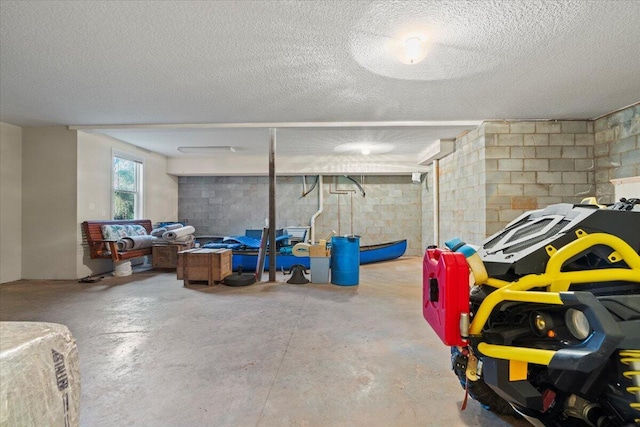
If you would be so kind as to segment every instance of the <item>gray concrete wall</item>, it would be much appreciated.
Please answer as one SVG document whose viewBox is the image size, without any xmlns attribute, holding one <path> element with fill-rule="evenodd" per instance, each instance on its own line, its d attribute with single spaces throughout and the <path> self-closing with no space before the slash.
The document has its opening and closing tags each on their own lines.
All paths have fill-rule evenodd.
<svg viewBox="0 0 640 427">
<path fill-rule="evenodd" d="M 361 245 L 372 244 L 401 239 L 408 239 L 407 255 L 420 255 L 422 251 L 421 186 L 411 183 L 411 176 L 398 176 L 378 176 L 354 177 L 365 189 L 366 197 L 362 197 L 354 184 L 343 177 L 324 176 L 324 209 L 316 222 L 316 239 L 328 237 L 333 230 L 339 234 L 361 234 Z M 180 177 L 178 195 L 178 218 L 195 227 L 197 235 L 232 235 L 243 234 L 246 228 L 262 228 L 268 215 L 268 177 Z M 281 176 L 276 179 L 277 228 L 292 226 L 308 226 L 311 217 L 318 208 L 318 190 L 314 189 L 307 197 L 302 198 L 302 177 Z M 308 177 L 308 184 L 315 182 L 315 177 Z M 335 194 L 339 191 L 347 194 Z"/>
<path fill-rule="evenodd" d="M 630 107 L 603 117 L 595 121 L 595 159 L 596 171 L 595 176 L 598 201 L 602 203 L 614 203 L 614 187 L 609 180 L 640 176 L 640 103 Z"/>
<path fill-rule="evenodd" d="M 459 237 L 468 243 L 479 244 L 486 236 L 486 226 L 485 169 L 485 138 L 481 127 L 456 138 L 454 153 L 440 160 L 439 165 L 440 217 L 440 231 L 438 245 L 442 246 L 443 242 L 454 237 Z"/>
<path fill-rule="evenodd" d="M 353 233 L 363 235 L 363 244 L 408 238 L 410 255 L 421 255 L 427 245 L 436 243 L 442 245 L 444 241 L 456 236 L 471 243 L 479 243 L 525 211 L 541 208 L 554 203 L 576 203 L 586 197 L 597 195 L 602 202 L 613 202 L 613 188 L 609 179 L 640 175 L 640 105 L 626 109 L 594 121 L 505 121 L 485 122 L 480 127 L 457 138 L 455 152 L 440 160 L 439 177 L 440 208 L 439 241 L 434 243 L 433 219 L 433 171 L 424 174 L 421 185 L 413 185 L 409 176 L 367 176 L 364 180 L 367 197 L 333 194 L 332 189 L 356 189 L 341 177 L 336 184 L 335 177 L 325 177 L 325 210 L 317 222 L 317 238 L 324 237 L 334 230 L 342 234 Z M 262 227 L 267 216 L 267 177 L 186 177 L 180 179 L 179 198 L 179 217 L 187 220 L 198 229 L 199 234 L 242 234 L 245 228 Z M 317 206 L 317 192 L 304 199 L 300 198 L 302 177 L 278 177 L 278 227 L 293 225 L 306 225 Z M 252 200 L 251 208 L 247 208 L 247 200 Z M 338 200 L 341 209 L 338 221 Z"/>
<path fill-rule="evenodd" d="M 485 122 L 477 129 L 457 138 L 455 152 L 440 160 L 440 240 L 439 244 L 453 237 L 459 237 L 468 242 L 478 244 L 488 236 L 500 230 L 509 222 L 526 211 L 541 208 L 554 203 L 577 203 L 585 197 L 595 195 L 594 130 L 592 121 L 500 121 L 496 122 Z M 423 225 L 423 239 L 428 239 L 430 225 L 425 221 Z M 432 210 L 430 199 L 423 193 L 423 204 L 428 204 Z M 423 214 L 429 210 L 424 205 Z"/>
<path fill-rule="evenodd" d="M 223 236 L 244 234 L 245 229 L 252 228 L 260 229 L 265 226 L 265 221 L 268 217 L 268 196 L 269 186 L 267 177 L 230 177 L 208 176 L 206 177 L 180 177 L 178 192 L 178 219 L 195 227 L 197 235 L 216 235 Z M 302 199 L 302 177 L 278 177 L 276 190 L 277 206 L 277 227 L 308 225 L 309 218 L 317 209 L 317 191 Z"/>
<path fill-rule="evenodd" d="M 595 195 L 595 172 L 593 156 L 594 142 L 593 125 L 592 121 L 542 121 L 502 122 L 485 122 L 480 128 L 485 140 L 486 213 L 487 224 L 486 234 L 490 235 L 500 230 L 509 222 L 526 211 L 545 207 L 555 203 L 578 203 L 585 197 Z"/>
<path fill-rule="evenodd" d="M 361 245 L 373 244 L 402 239 L 408 239 L 407 255 L 422 255 L 421 186 L 411 183 L 411 176 L 405 175 L 382 176 L 372 175 L 363 177 L 354 177 L 358 182 L 362 182 L 367 196 L 362 198 L 355 185 L 342 177 L 325 177 L 325 211 L 318 219 L 318 235 L 323 236 L 334 230 L 340 234 L 354 234 L 361 235 Z M 330 194 L 332 192 L 343 190 L 351 191 L 351 194 Z M 340 221 L 338 221 L 338 203 L 340 203 Z M 353 217 L 353 228 L 350 223 Z M 353 216 L 351 214 L 353 204 Z"/>
</svg>

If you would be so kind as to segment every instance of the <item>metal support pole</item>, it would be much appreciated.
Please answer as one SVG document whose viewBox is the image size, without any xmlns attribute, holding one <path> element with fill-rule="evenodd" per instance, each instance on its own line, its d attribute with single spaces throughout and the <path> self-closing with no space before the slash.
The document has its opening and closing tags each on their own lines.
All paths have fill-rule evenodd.
<svg viewBox="0 0 640 427">
<path fill-rule="evenodd" d="M 269 282 L 276 282 L 276 207 L 276 185 L 275 164 L 276 142 L 276 128 L 270 128 L 269 168 L 269 252 Z"/>
<path fill-rule="evenodd" d="M 434 233 L 433 244 L 439 246 L 440 232 L 440 222 L 439 215 L 440 211 L 439 194 L 440 191 L 439 186 L 439 160 L 435 159 L 433 162 L 433 231 Z"/>
</svg>

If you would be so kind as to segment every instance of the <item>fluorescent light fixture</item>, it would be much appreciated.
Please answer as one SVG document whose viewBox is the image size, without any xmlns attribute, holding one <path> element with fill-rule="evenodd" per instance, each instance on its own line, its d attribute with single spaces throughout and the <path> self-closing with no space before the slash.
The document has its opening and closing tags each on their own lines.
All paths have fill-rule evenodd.
<svg viewBox="0 0 640 427">
<path fill-rule="evenodd" d="M 368 148 L 362 148 L 361 152 L 363 155 L 367 155 L 371 153 L 371 150 Z"/>
<path fill-rule="evenodd" d="M 205 154 L 227 152 L 236 152 L 236 149 L 232 146 L 193 146 L 189 147 L 178 147 L 177 150 L 183 153 L 190 154 Z"/>
</svg>

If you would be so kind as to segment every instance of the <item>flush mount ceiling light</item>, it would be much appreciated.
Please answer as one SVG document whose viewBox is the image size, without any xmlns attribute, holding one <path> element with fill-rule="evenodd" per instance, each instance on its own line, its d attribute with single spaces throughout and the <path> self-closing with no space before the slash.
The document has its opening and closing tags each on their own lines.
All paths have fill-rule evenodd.
<svg viewBox="0 0 640 427">
<path fill-rule="evenodd" d="M 193 146 L 189 147 L 178 147 L 177 150 L 183 153 L 188 154 L 205 154 L 227 152 L 236 152 L 236 149 L 232 146 Z"/>
<path fill-rule="evenodd" d="M 334 147 L 334 152 L 343 154 L 353 154 L 360 153 L 364 155 L 375 154 L 384 154 L 388 153 L 392 151 L 394 147 L 393 145 L 388 143 L 372 142 L 359 142 L 355 143 L 345 143 Z"/>
<path fill-rule="evenodd" d="M 426 42 L 427 37 L 420 32 L 409 32 L 401 36 L 395 37 L 389 42 L 388 47 L 390 53 L 400 62 L 406 65 L 414 65 L 423 61 L 427 55 L 429 48 Z"/>
<path fill-rule="evenodd" d="M 424 59 L 423 48 L 423 42 L 421 38 L 417 36 L 413 36 L 408 38 L 404 41 L 404 56 L 407 64 L 416 64 Z"/>
</svg>

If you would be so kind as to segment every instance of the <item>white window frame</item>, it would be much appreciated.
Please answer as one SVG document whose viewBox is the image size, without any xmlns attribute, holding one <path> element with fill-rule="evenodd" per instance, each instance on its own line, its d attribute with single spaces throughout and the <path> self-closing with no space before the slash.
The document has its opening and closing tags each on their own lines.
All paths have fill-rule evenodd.
<svg viewBox="0 0 640 427">
<path fill-rule="evenodd" d="M 133 191 L 134 195 L 134 219 L 144 219 L 144 196 L 143 192 L 144 158 L 133 153 L 116 149 L 112 149 L 110 168 L 111 174 L 110 186 L 111 202 L 111 219 L 114 219 L 115 213 L 115 177 L 113 165 L 114 158 L 120 158 L 126 160 L 132 161 L 136 163 L 136 189 Z"/>
</svg>

